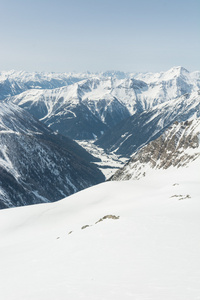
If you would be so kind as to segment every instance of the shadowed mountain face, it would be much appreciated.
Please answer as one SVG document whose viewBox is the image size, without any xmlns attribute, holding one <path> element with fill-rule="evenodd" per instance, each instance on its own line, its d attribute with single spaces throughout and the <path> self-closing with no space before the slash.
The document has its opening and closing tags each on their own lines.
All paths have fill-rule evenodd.
<svg viewBox="0 0 200 300">
<path fill-rule="evenodd" d="M 193 117 L 200 117 L 200 97 L 197 92 L 190 95 L 184 95 L 178 98 L 165 103 L 160 104 L 156 106 L 152 109 L 141 113 L 137 113 L 122 122 L 105 133 L 100 139 L 94 143 L 107 151 L 113 151 L 117 154 L 124 156 L 129 157 L 136 151 L 144 145 L 155 139 L 161 135 L 170 125 L 177 121 L 178 122 L 186 121 Z"/>
<path fill-rule="evenodd" d="M 2 103 L 0 110 L 0 208 L 55 201 L 85 188 L 104 181 L 104 176 L 91 162 L 96 160 L 76 143 L 65 137 L 54 133 L 43 125 L 22 109 L 14 105 Z"/>
</svg>

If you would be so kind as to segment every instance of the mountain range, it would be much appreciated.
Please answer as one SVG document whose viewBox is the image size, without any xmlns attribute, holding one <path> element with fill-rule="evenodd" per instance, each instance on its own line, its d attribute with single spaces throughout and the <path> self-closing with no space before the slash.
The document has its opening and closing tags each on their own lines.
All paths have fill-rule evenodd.
<svg viewBox="0 0 200 300">
<path fill-rule="evenodd" d="M 88 78 L 89 74 L 62 73 L 32 72 L 18 71 L 12 70 L 10 71 L 4 71 L 0 72 L 0 100 L 2 100 L 8 96 L 11 96 L 19 94 L 27 90 L 32 89 L 51 89 L 60 87 L 75 83 L 86 78 Z"/>
<path fill-rule="evenodd" d="M 200 105 L 200 72 L 196 71 L 191 73 L 182 67 L 175 67 L 166 72 L 138 74 L 118 72 L 92 73 L 32 73 L 11 71 L 0 73 L 0 87 L 2 119 L 1 143 L 2 147 L 2 157 L 3 175 L 10 165 L 9 174 L 2 181 L 2 207 L 58 200 L 65 196 L 97 183 L 104 181 L 104 176 L 101 172 L 108 178 L 128 160 L 146 145 L 162 136 L 175 122 L 190 122 L 200 117 L 199 109 Z M 8 109 L 19 111 L 21 106 L 21 114 L 15 114 L 15 118 L 10 125 L 10 113 L 6 116 Z M 41 161 L 42 157 L 51 157 L 51 163 Z M 29 175 L 26 174 L 27 168 L 22 166 L 31 164 Z M 6 187 L 9 176 L 13 175 L 17 174 Z M 16 186 L 21 192 L 13 197 Z M 50 199 L 47 192 L 48 188 L 52 190 Z M 9 134 L 4 132 L 4 126 L 8 127 Z M 62 159 L 63 153 L 67 158 L 64 164 Z M 36 149 L 42 149 L 43 156 L 39 150 L 33 150 L 37 143 Z M 59 188 L 55 178 L 60 178 Z M 52 147 L 46 151 L 47 144 Z M 37 164 L 30 161 L 33 157 Z M 16 179 L 20 172 L 20 181 Z M 23 193 L 23 199 L 17 199 Z M 26 157 L 24 163 L 22 152 Z M 23 136 L 24 141 L 18 141 Z M 79 145 L 71 140 L 77 140 Z M 31 196 L 27 197 L 26 190 Z M 13 169 L 13 161 L 15 161 L 15 166 Z M 12 191 L 8 191 L 11 187 L 12 182 Z M 55 172 L 51 169 L 57 168 Z M 44 177 L 40 178 L 41 173 Z M 2 136 L 6 134 L 7 138 Z"/>
<path fill-rule="evenodd" d="M 100 74 L 90 75 L 88 78 L 66 86 L 53 89 L 31 89 L 12 97 L 8 97 L 8 101 L 12 102 L 22 107 L 31 113 L 55 131 L 74 139 L 80 140 L 87 139 L 95 139 L 99 138 L 110 129 L 130 116 L 149 110 L 160 104 L 176 99 L 185 94 L 197 93 L 200 88 L 200 72 L 190 72 L 181 67 L 174 67 L 168 71 L 156 74 L 146 73 L 148 74 L 129 74 L 124 78 L 120 80 L 117 76 L 109 77 Z"/>
<path fill-rule="evenodd" d="M 166 72 L 158 73 L 134 74 L 111 71 L 99 74 L 36 74 L 12 72 L 4 72 L 4 77 L 10 77 L 5 84 L 11 84 L 7 94 L 4 82 L 0 76 L 2 99 L 0 103 L 0 208 L 10 208 L 0 210 L 0 267 L 1 298 L 8 300 L 24 299 L 29 300 L 79 299 L 86 300 L 114 299 L 163 300 L 198 300 L 200 293 L 200 245 L 199 240 L 200 214 L 200 179 L 199 175 L 200 163 L 200 72 L 190 73 L 182 67 L 176 67 Z M 21 89 L 19 95 L 14 83 L 15 79 Z M 32 80 L 32 87 L 26 83 Z M 77 139 L 78 143 L 71 139 Z"/>
<path fill-rule="evenodd" d="M 170 126 L 175 122 L 183 122 L 193 118 L 200 118 L 200 97 L 199 92 L 194 92 L 190 94 L 185 94 L 181 96 L 166 102 L 157 105 L 152 108 L 141 113 L 136 113 L 109 130 L 99 139 L 94 143 L 103 148 L 107 151 L 115 152 L 117 154 L 124 156 L 129 157 L 138 149 L 145 144 L 158 137 Z"/>
</svg>

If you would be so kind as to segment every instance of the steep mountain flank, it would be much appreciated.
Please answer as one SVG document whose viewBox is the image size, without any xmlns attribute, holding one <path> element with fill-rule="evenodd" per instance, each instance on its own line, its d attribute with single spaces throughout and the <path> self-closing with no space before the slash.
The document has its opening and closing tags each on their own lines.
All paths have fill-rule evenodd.
<svg viewBox="0 0 200 300">
<path fill-rule="evenodd" d="M 176 99 L 160 104 L 156 106 L 152 109 L 141 113 L 137 113 L 122 122 L 105 133 L 100 139 L 95 142 L 95 144 L 103 148 L 105 151 L 112 152 L 112 151 L 119 155 L 130 157 L 136 150 L 140 148 L 145 144 L 158 137 L 172 124 L 176 121 L 179 122 L 186 121 L 192 117 L 200 117 L 200 96 L 197 91 L 191 94 L 186 94 Z"/>
<path fill-rule="evenodd" d="M 98 183 L 104 181 L 104 175 L 90 162 L 96 160 L 76 143 L 67 138 L 54 133 L 43 125 L 22 109 L 16 106 L 10 104 L 2 103 L 0 110 L 0 204 L 0 208 L 24 205 L 42 202 L 48 202 L 55 201 L 90 186 Z"/>
<path fill-rule="evenodd" d="M 200 149 L 199 145 L 200 137 L 200 118 L 178 123 L 177 121 L 167 129 L 160 137 L 146 145 L 139 150 L 135 153 L 127 164 L 121 169 L 116 172 L 111 178 L 111 180 L 121 180 L 138 179 L 150 173 L 152 169 L 167 169 L 171 167 L 185 167 L 191 162 L 195 160 L 200 157 Z"/>
</svg>

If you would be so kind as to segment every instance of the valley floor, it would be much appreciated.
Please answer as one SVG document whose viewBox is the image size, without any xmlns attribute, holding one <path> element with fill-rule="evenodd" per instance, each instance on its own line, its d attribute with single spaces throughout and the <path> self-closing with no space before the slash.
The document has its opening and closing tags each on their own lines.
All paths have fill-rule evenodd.
<svg viewBox="0 0 200 300">
<path fill-rule="evenodd" d="M 0 297 L 4 300 L 80 300 L 123 300 L 195 300 L 200 299 L 200 238 L 199 234 L 200 222 L 200 192 L 199 188 L 200 180 L 198 173 L 200 165 L 199 161 L 195 161 L 187 168 L 176 169 L 170 168 L 164 171 L 158 170 L 138 181 L 110 182 L 103 183 L 75 194 L 58 202 L 10 209 L 0 210 Z M 97 222 L 104 217 L 103 221 Z"/>
<path fill-rule="evenodd" d="M 99 159 L 101 161 L 95 163 L 98 168 L 104 175 L 106 179 L 108 179 L 119 169 L 123 167 L 126 161 L 128 161 L 128 158 L 127 158 L 117 155 L 113 152 L 111 152 L 107 153 L 104 149 L 99 147 L 95 145 L 93 140 L 87 140 L 79 141 L 81 140 L 77 140 L 75 141 L 81 145 L 84 149 L 92 155 Z"/>
</svg>

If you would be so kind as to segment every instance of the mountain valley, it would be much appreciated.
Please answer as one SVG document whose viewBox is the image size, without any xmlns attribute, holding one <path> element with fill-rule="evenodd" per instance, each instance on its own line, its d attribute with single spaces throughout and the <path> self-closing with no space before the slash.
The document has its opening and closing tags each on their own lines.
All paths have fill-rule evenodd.
<svg viewBox="0 0 200 300">
<path fill-rule="evenodd" d="M 93 163 L 96 159 L 76 143 L 66 137 L 54 133 L 40 122 L 35 119 L 28 113 L 19 107 L 12 104 L 1 103 L 0 112 L 0 208 L 4 208 L 59 200 L 82 189 L 98 183 L 104 181 L 104 175 L 97 169 Z"/>
<path fill-rule="evenodd" d="M 166 72 L 137 74 L 116 72 L 94 73 L 32 73 L 11 71 L 0 73 L 1 91 L 2 106 L 14 104 L 24 109 L 55 132 L 63 136 L 62 141 L 68 137 L 75 140 L 86 149 L 87 153 L 91 153 L 90 159 L 103 172 L 107 179 L 111 176 L 141 148 L 159 137 L 175 122 L 185 122 L 199 117 L 200 95 L 200 72 L 190 72 L 182 67 L 174 67 Z M 87 154 L 81 153 L 82 159 Z M 67 147 L 72 144 L 68 142 Z M 56 137 L 56 134 L 50 136 Z"/>
<path fill-rule="evenodd" d="M 200 72 L 189 72 L 181 67 L 175 67 L 166 72 L 137 74 L 110 71 L 98 74 L 86 73 L 80 74 L 66 73 L 60 74 L 52 73 L 0 72 L 0 169 L 0 287 L 1 299 L 12 300 L 24 299 L 29 300 L 78 300 L 109 300 L 114 299 L 133 300 L 198 300 L 200 293 L 200 245 L 199 240 L 200 214 L 200 176 Z"/>
</svg>

